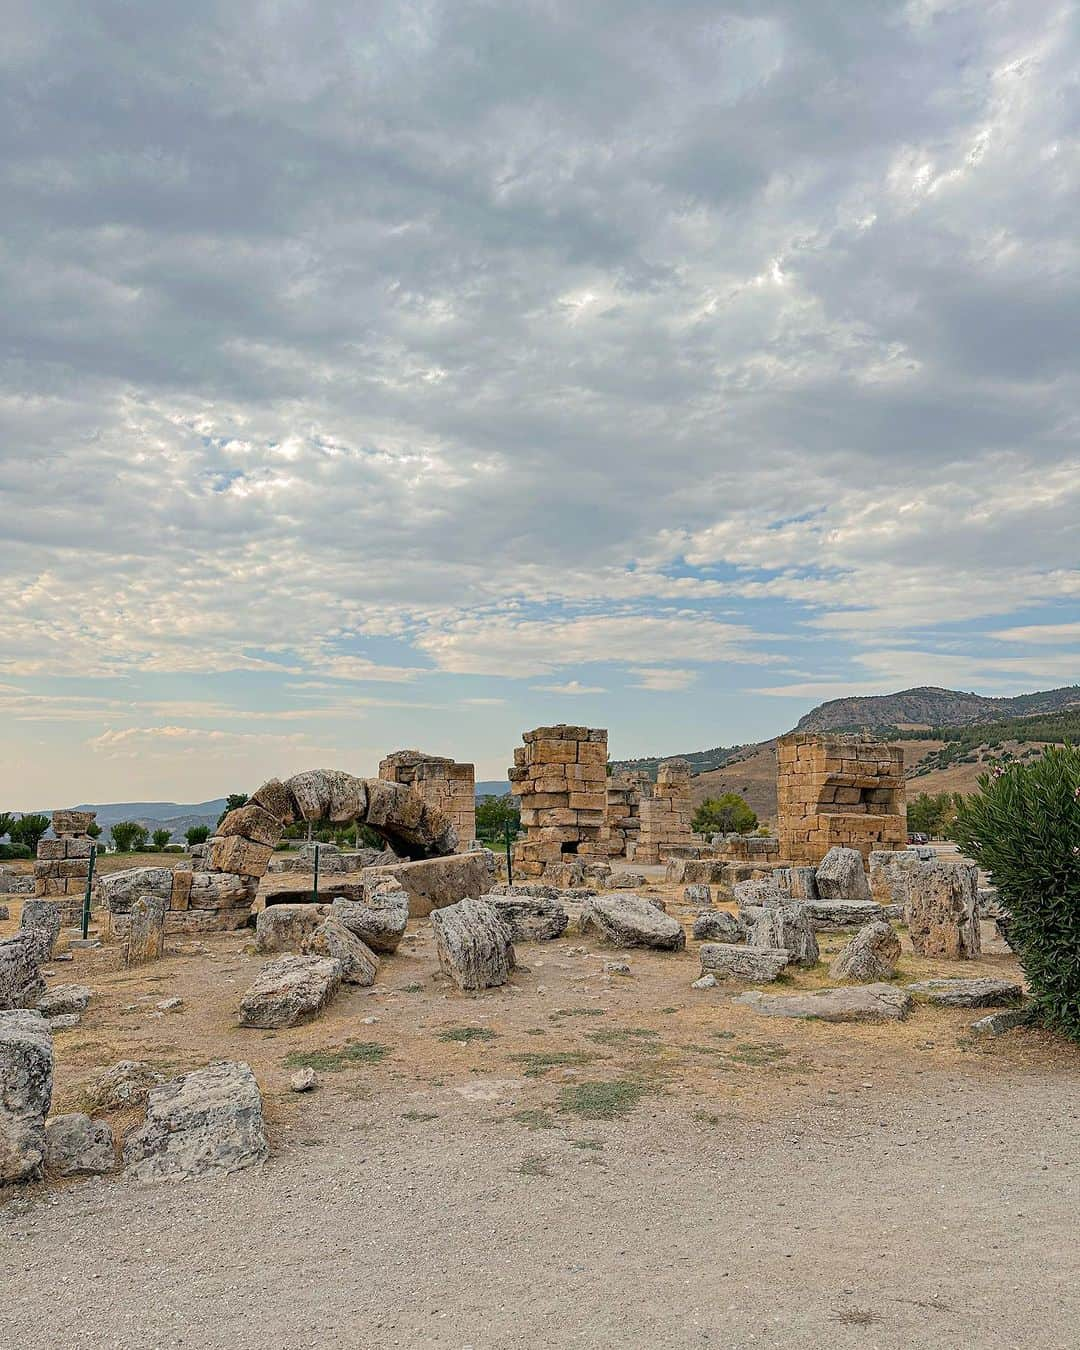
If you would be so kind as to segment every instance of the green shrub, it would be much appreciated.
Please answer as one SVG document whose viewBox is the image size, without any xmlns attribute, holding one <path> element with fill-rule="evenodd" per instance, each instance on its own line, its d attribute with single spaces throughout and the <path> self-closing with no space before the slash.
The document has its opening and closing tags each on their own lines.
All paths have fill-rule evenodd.
<svg viewBox="0 0 1080 1350">
<path fill-rule="evenodd" d="M 706 798 L 698 807 L 690 824 L 694 833 L 748 833 L 758 826 L 758 816 L 738 793 L 728 792 L 717 798 Z"/>
<path fill-rule="evenodd" d="M 121 821 L 111 826 L 110 833 L 115 850 L 120 853 L 136 851 L 142 851 L 148 842 L 149 834 L 147 828 L 135 821 Z"/>
<path fill-rule="evenodd" d="M 7 843 L 5 844 L 0 844 L 0 860 L 5 860 L 24 859 L 32 857 L 33 855 L 29 847 L 20 843 Z"/>
<path fill-rule="evenodd" d="M 989 872 L 1011 917 L 1009 936 L 1026 975 L 1037 1016 L 1048 1025 L 1080 1041 L 1080 746 L 1049 747 L 1039 760 L 997 768 L 980 778 L 980 791 L 962 802 L 952 829 L 953 837 L 967 854 Z"/>
</svg>

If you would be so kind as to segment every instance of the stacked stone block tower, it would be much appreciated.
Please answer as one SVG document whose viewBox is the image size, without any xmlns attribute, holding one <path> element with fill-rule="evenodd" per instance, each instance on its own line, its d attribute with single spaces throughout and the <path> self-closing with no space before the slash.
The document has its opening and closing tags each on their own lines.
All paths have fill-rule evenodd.
<svg viewBox="0 0 1080 1350">
<path fill-rule="evenodd" d="M 691 766 L 685 759 L 672 759 L 659 764 L 656 782 L 643 788 L 640 806 L 640 831 L 633 855 L 633 862 L 653 864 L 668 860 L 673 850 L 691 846 L 695 840 L 690 827 L 693 810 L 690 784 Z"/>
<path fill-rule="evenodd" d="M 609 830 L 609 856 L 633 858 L 641 829 L 640 808 L 643 786 L 648 780 L 645 774 L 638 772 L 627 772 L 607 779 L 607 822 Z"/>
<path fill-rule="evenodd" d="M 458 837 L 457 852 L 466 851 L 472 846 L 476 832 L 475 803 L 475 769 L 472 763 L 457 763 L 453 759 L 429 755 L 417 750 L 397 750 L 385 757 L 379 765 L 379 778 L 407 786 L 431 807 L 444 813 L 452 821 Z"/>
<path fill-rule="evenodd" d="M 833 846 L 856 848 L 868 861 L 871 851 L 906 847 L 907 836 L 902 748 L 856 735 L 793 733 L 778 739 L 778 830 L 781 856 L 795 863 L 816 865 Z"/>
<path fill-rule="evenodd" d="M 523 732 L 524 745 L 515 749 L 515 764 L 508 772 L 512 791 L 520 800 L 522 825 L 527 836 L 514 847 L 514 874 L 524 877 L 542 877 L 546 870 L 576 857 L 607 857 L 610 848 L 607 820 L 607 730 L 559 724 Z"/>
<path fill-rule="evenodd" d="M 60 903 L 63 924 L 76 924 L 80 919 L 93 840 L 88 831 L 94 822 L 96 813 L 91 811 L 60 810 L 52 814 L 52 827 L 55 838 L 40 840 L 37 847 L 34 871 L 36 896 L 54 899 Z"/>
</svg>

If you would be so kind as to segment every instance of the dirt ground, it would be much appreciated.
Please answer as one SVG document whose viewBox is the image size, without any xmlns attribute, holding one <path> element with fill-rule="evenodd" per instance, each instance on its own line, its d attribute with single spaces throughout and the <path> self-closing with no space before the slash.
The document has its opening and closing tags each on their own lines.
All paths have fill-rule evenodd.
<svg viewBox="0 0 1080 1350">
<path fill-rule="evenodd" d="M 413 920 L 399 954 L 384 959 L 374 988 L 345 990 L 315 1023 L 275 1032 L 239 1028 L 235 1008 L 261 962 L 245 933 L 171 940 L 166 959 L 137 971 L 122 970 L 115 947 L 81 952 L 50 967 L 49 984 L 83 982 L 96 992 L 80 1026 L 57 1034 L 54 1111 L 75 1108 L 87 1072 L 122 1058 L 147 1060 L 170 1075 L 221 1057 L 250 1062 L 263 1091 L 273 1156 L 262 1172 L 183 1186 L 136 1188 L 119 1179 L 24 1188 L 0 1206 L 0 1244 L 9 1308 L 0 1322 L 0 1346 L 97 1346 L 816 1346 L 1065 1347 L 1078 1345 L 1077 1244 L 1080 1049 L 1031 1029 L 983 1040 L 968 1033 L 976 1013 L 918 1007 L 904 1024 L 870 1027 L 764 1019 L 732 1003 L 733 990 L 694 991 L 695 953 L 613 952 L 579 936 L 517 948 L 521 966 L 510 985 L 471 997 L 454 992 L 438 974 L 428 920 Z M 1015 973 L 1014 958 L 991 940 L 981 961 L 957 965 L 916 959 L 906 943 L 898 978 Z M 319 1090 L 300 1096 L 287 1087 L 294 1068 L 310 1061 L 319 1071 Z M 659 887 L 671 913 L 692 922 L 679 888 Z M 824 965 L 779 984 L 794 989 L 824 984 Z M 846 937 L 822 934 L 824 963 Z M 630 976 L 604 973 L 610 959 L 627 959 Z M 182 1009 L 161 1014 L 154 1004 L 177 995 Z"/>
</svg>

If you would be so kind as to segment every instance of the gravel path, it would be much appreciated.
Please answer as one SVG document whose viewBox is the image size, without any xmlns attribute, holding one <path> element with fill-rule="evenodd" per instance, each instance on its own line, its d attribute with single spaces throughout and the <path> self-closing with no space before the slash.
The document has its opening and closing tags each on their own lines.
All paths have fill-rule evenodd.
<svg viewBox="0 0 1080 1350">
<path fill-rule="evenodd" d="M 202 1184 L 136 1189 L 122 1182 L 90 1182 L 18 1200 L 0 1210 L 4 1347 L 275 1347 L 475 1347 L 784 1347 L 1063 1350 L 1080 1342 L 1077 1217 L 1080 1213 L 1080 1100 L 1074 1075 L 1003 1075 L 990 1089 L 945 1075 L 925 1074 L 903 1099 L 869 1090 L 826 1094 L 764 1124 L 729 1117 L 705 1122 L 667 1103 L 646 1103 L 621 1121 L 574 1121 L 534 1132 L 494 1115 L 491 1103 L 513 1086 L 478 1078 L 467 1091 L 433 1091 L 419 1113 L 415 1094 L 361 1103 L 344 1115 L 342 1096 L 321 1092 L 265 1171 Z"/>
</svg>

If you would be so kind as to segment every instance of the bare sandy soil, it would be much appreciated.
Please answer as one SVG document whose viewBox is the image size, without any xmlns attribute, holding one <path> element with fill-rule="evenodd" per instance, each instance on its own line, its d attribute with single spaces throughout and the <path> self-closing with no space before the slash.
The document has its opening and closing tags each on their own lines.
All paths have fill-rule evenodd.
<svg viewBox="0 0 1080 1350">
<path fill-rule="evenodd" d="M 74 1106 L 87 1071 L 122 1058 L 145 1059 L 172 1073 L 218 1058 L 247 1059 L 260 1079 L 274 1153 L 262 1172 L 181 1186 L 137 1188 L 119 1179 L 26 1188 L 0 1207 L 0 1256 L 6 1276 L 0 1347 L 612 1346 L 1070 1347 L 1076 1345 L 1080 1049 L 1033 1030 L 982 1041 L 967 1030 L 976 1014 L 919 1007 L 905 1024 L 867 1027 L 767 1020 L 731 1003 L 731 991 L 691 991 L 698 961 L 688 953 L 614 953 L 572 933 L 560 943 L 518 947 L 522 968 L 508 987 L 469 998 L 437 977 L 428 921 L 418 920 L 371 990 L 346 990 L 316 1023 L 274 1033 L 237 1027 L 235 1006 L 260 963 L 244 933 L 175 942 L 165 960 L 137 972 L 120 969 L 115 949 L 81 952 L 52 968 L 49 983 L 81 981 L 97 991 L 81 1026 L 57 1035 L 56 1111 Z M 1015 972 L 1013 958 L 999 949 L 962 968 L 903 955 L 899 978 Z M 312 1058 L 320 1070 L 320 1089 L 300 1097 L 287 1089 L 294 1066 Z M 823 983 L 822 968 L 791 976 L 792 989 Z M 153 1005 L 168 995 L 184 999 L 181 1011 L 160 1015 Z M 690 922 L 675 888 L 661 888 L 670 910 Z M 603 972 L 613 955 L 629 960 L 630 977 Z M 845 938 L 825 935 L 824 958 Z"/>
</svg>

